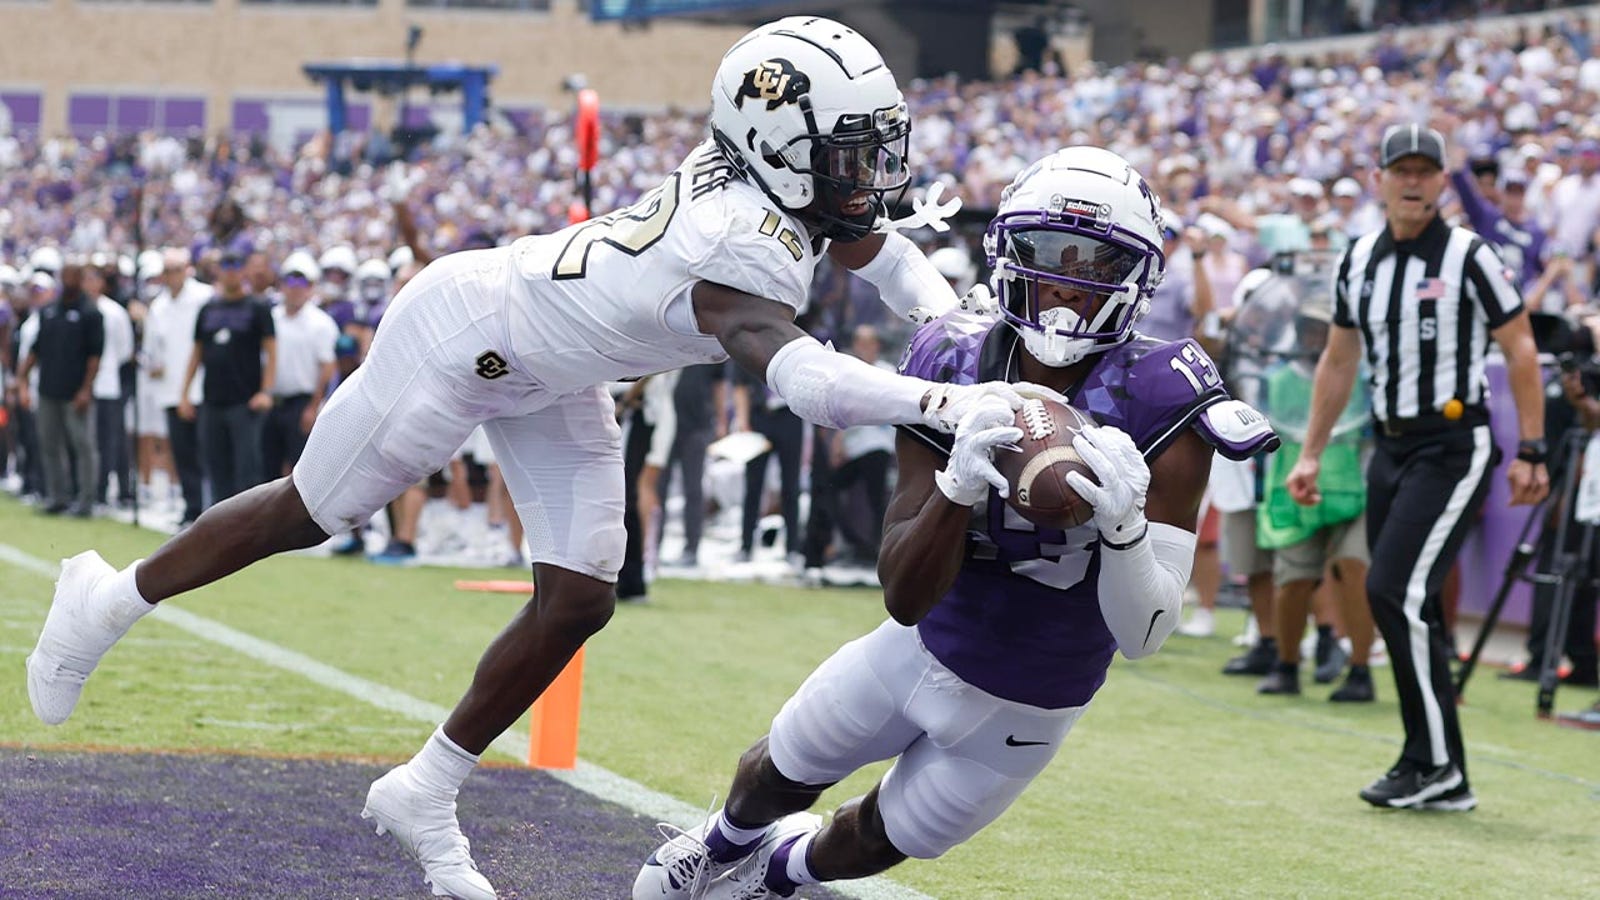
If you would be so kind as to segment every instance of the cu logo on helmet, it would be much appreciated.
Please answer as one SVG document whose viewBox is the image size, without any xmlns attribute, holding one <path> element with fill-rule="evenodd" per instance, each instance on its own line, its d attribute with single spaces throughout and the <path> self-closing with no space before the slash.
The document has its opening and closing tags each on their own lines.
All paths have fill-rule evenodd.
<svg viewBox="0 0 1600 900">
<path fill-rule="evenodd" d="M 749 98 L 766 102 L 766 108 L 769 112 L 785 104 L 796 103 L 809 89 L 809 77 L 796 70 L 792 63 L 784 59 L 778 58 L 762 62 L 755 68 L 746 73 L 736 98 L 736 105 L 742 108 L 745 99 Z"/>
</svg>

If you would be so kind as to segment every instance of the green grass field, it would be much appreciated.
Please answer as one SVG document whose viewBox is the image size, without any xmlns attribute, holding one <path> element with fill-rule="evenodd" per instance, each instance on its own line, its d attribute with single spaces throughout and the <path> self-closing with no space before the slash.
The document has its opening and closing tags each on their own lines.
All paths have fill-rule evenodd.
<svg viewBox="0 0 1600 900">
<path fill-rule="evenodd" d="M 1558 728 L 1533 719 L 1533 687 L 1479 673 L 1462 714 L 1480 809 L 1464 815 L 1381 812 L 1359 801 L 1355 792 L 1398 756 L 1399 722 L 1387 669 L 1377 671 L 1381 702 L 1363 709 L 1328 705 L 1319 686 L 1297 699 L 1257 697 L 1253 679 L 1226 679 L 1216 672 L 1233 650 L 1225 639 L 1173 639 L 1158 656 L 1132 665 L 1122 660 L 1054 763 L 1008 814 L 973 841 L 935 862 L 909 862 L 892 877 L 936 897 L 1323 896 L 1600 896 L 1600 734 Z M 587 760 L 689 803 L 703 805 L 724 790 L 734 762 L 806 673 L 841 643 L 870 629 L 884 616 L 877 593 L 662 581 L 648 607 L 623 608 L 588 648 L 580 754 Z M 71 723 L 52 730 L 39 725 L 28 708 L 22 666 L 48 608 L 51 581 L 14 563 L 0 561 L 0 735 L 8 745 L 191 749 L 403 759 L 426 737 L 428 727 L 216 646 L 160 621 L 146 620 L 102 663 Z M 463 570 L 394 570 L 343 560 L 281 557 L 178 601 L 177 606 L 432 703 L 451 706 L 465 686 L 482 648 L 523 601 L 515 596 L 460 593 L 451 587 Z M 158 536 L 113 523 L 48 520 L 8 499 L 0 499 L 0 543 L 52 562 L 92 546 L 118 566 L 154 549 Z M 824 800 L 836 802 L 869 786 L 879 768 L 844 783 Z M 1594 702 L 1594 693 L 1563 689 L 1557 703 L 1568 710 Z M 1221 617 L 1224 634 L 1238 630 L 1237 612 Z"/>
</svg>

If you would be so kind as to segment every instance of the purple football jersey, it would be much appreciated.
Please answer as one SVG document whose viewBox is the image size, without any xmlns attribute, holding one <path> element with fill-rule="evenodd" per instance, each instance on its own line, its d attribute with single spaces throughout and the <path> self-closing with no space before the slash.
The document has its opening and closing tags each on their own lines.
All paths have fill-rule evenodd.
<svg viewBox="0 0 1600 900">
<path fill-rule="evenodd" d="M 324 304 L 322 308 L 333 320 L 342 332 L 346 326 L 356 321 L 356 306 L 352 301 L 345 299 L 338 299 Z"/>
<path fill-rule="evenodd" d="M 919 622 L 919 635 L 929 651 L 963 680 L 995 696 L 1043 708 L 1061 708 L 1086 704 L 1104 681 L 1117 644 L 1100 614 L 1098 595 L 1099 534 L 1093 522 L 1070 530 L 1040 528 L 1025 521 L 992 490 L 988 500 L 974 508 L 961 570 L 947 595 Z M 1072 404 L 1099 423 L 1124 429 L 1149 459 L 1159 454 L 1208 407 L 1228 398 L 1209 359 L 1193 341 L 1164 342 L 1139 335 L 1099 355 L 1092 371 L 1068 394 Z M 901 362 L 901 372 L 934 381 L 966 384 L 992 380 L 1017 381 L 1017 356 L 1025 351 L 1012 328 L 995 320 L 956 312 L 923 326 L 913 337 Z M 948 452 L 950 437 L 909 426 L 905 430 L 942 454 Z"/>
</svg>

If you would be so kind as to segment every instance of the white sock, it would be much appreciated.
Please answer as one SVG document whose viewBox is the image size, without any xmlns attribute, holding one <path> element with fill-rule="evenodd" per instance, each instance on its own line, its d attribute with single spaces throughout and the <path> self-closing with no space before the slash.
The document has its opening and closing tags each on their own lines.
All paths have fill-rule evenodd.
<svg viewBox="0 0 1600 900">
<path fill-rule="evenodd" d="M 421 750 L 413 757 L 408 766 L 420 783 L 427 789 L 453 797 L 466 778 L 479 762 L 479 757 L 462 749 L 445 734 L 441 725 L 435 731 Z"/>
<path fill-rule="evenodd" d="M 817 833 L 815 830 L 807 832 L 797 839 L 790 849 L 786 864 L 786 873 L 789 879 L 798 885 L 816 884 L 821 881 L 810 871 L 807 858 L 809 849 Z"/>
<path fill-rule="evenodd" d="M 138 566 L 143 560 L 138 560 L 108 578 L 104 584 L 105 595 L 108 602 L 105 612 L 109 623 L 121 633 L 125 633 L 138 619 L 152 611 L 156 607 L 143 599 L 136 586 L 135 573 Z"/>
<path fill-rule="evenodd" d="M 770 829 L 771 825 L 765 825 L 755 828 L 747 829 L 738 827 L 732 824 L 727 817 L 725 809 L 718 812 L 714 827 L 731 843 L 742 846 L 747 845 L 764 836 Z"/>
</svg>

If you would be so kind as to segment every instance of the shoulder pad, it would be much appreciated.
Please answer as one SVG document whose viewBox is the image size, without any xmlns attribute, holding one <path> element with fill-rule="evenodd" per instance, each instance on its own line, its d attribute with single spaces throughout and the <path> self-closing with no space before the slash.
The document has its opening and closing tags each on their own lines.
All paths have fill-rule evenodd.
<svg viewBox="0 0 1600 900">
<path fill-rule="evenodd" d="M 1087 411 L 1102 423 L 1115 425 L 1128 433 L 1148 458 L 1155 458 L 1189 425 L 1201 410 L 1227 397 L 1213 366 L 1197 345 L 1190 341 L 1168 342 L 1139 335 L 1110 351 L 1073 393 L 1075 405 Z"/>
<path fill-rule="evenodd" d="M 935 382 L 969 384 L 978 381 L 978 363 L 985 337 L 996 324 L 994 318 L 953 310 L 917 328 L 908 344 L 898 367 L 900 373 Z"/>
<path fill-rule="evenodd" d="M 898 366 L 899 373 L 934 382 L 960 384 L 973 384 L 980 380 L 980 366 L 985 340 L 995 327 L 1005 327 L 993 317 L 955 309 L 919 327 L 910 340 Z M 902 431 L 917 439 L 940 455 L 949 455 L 954 437 L 919 424 L 896 426 Z"/>
<path fill-rule="evenodd" d="M 705 251 L 692 266 L 692 274 L 699 279 L 725 285 L 761 297 L 774 300 L 798 310 L 805 308 L 817 260 L 802 225 L 790 214 L 779 210 L 754 189 L 742 183 L 732 183 L 724 190 L 690 204 L 689 215 L 694 221 L 699 239 L 705 241 Z"/>
<path fill-rule="evenodd" d="M 1226 458 L 1237 461 L 1248 459 L 1260 453 L 1276 451 L 1282 443 L 1265 416 L 1243 401 L 1228 399 L 1213 404 L 1202 411 L 1195 423 L 1196 429 L 1205 441 Z"/>
</svg>

